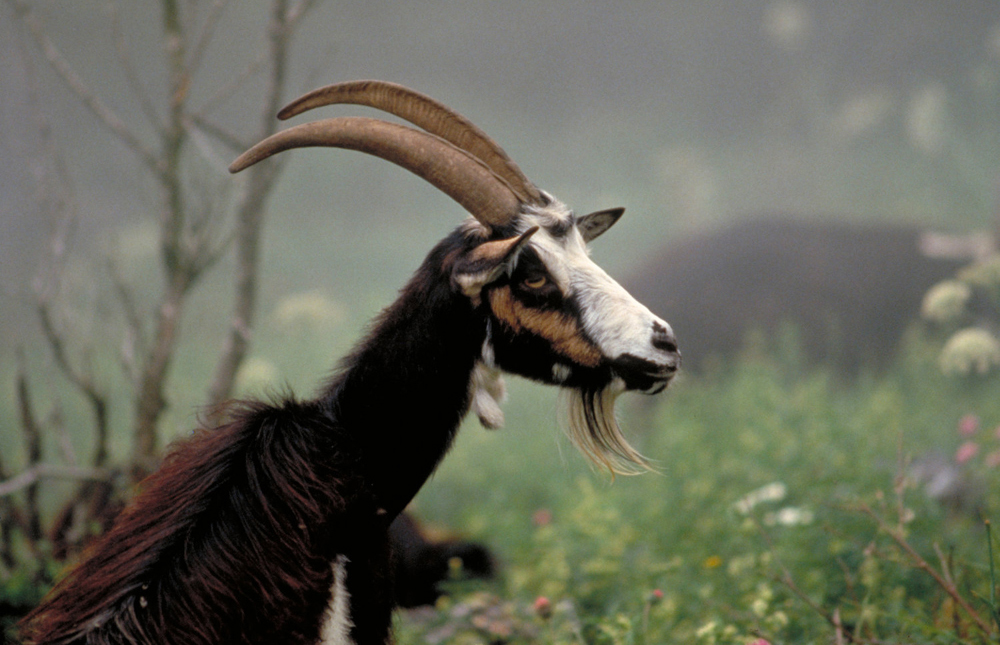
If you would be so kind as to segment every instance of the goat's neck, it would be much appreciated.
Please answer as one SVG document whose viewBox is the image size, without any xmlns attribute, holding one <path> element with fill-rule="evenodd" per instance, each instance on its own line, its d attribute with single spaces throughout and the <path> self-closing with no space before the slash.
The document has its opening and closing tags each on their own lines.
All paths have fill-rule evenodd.
<svg viewBox="0 0 1000 645">
<path fill-rule="evenodd" d="M 372 483 L 379 505 L 393 517 L 410 501 L 446 453 L 469 406 L 469 380 L 485 336 L 485 319 L 466 297 L 453 291 L 441 267 L 440 254 L 433 252 L 396 301 L 377 318 L 370 334 L 347 359 L 325 396 L 338 425 L 352 433 L 363 448 L 366 475 Z"/>
</svg>

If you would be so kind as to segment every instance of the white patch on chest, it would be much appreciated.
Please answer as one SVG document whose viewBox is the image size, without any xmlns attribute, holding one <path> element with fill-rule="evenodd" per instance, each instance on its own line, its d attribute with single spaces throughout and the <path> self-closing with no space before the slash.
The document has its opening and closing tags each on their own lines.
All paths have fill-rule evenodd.
<svg viewBox="0 0 1000 645">
<path fill-rule="evenodd" d="M 324 614 L 320 635 L 320 645 L 353 645 L 354 641 L 350 637 L 350 631 L 353 625 L 350 615 L 350 597 L 346 587 L 346 565 L 348 561 L 347 556 L 340 554 L 332 565 L 334 580 L 331 590 L 330 602 Z"/>
</svg>

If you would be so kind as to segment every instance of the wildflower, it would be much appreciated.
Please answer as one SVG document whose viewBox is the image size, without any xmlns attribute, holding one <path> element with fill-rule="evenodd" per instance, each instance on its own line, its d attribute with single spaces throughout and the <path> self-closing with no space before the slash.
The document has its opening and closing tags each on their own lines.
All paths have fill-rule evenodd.
<svg viewBox="0 0 1000 645">
<path fill-rule="evenodd" d="M 717 555 L 713 555 L 704 560 L 703 566 L 708 569 L 712 569 L 717 568 L 722 565 L 723 562 L 721 557 Z"/>
<path fill-rule="evenodd" d="M 958 426 L 959 434 L 966 437 L 974 435 L 979 428 L 980 423 L 978 417 L 974 414 L 965 414 L 959 421 Z"/>
<path fill-rule="evenodd" d="M 955 321 L 960 317 L 972 295 L 971 288 L 965 283 L 955 280 L 946 280 L 932 287 L 925 295 L 921 307 L 921 316 L 927 320 L 936 323 L 947 323 Z"/>
<path fill-rule="evenodd" d="M 747 644 L 750 645 L 771 645 L 770 642 L 763 638 L 758 638 Z"/>
<path fill-rule="evenodd" d="M 1000 254 L 995 253 L 990 256 L 974 263 L 962 270 L 959 274 L 959 278 L 966 282 L 974 287 L 981 287 L 987 289 L 994 289 L 1000 286 Z"/>
<path fill-rule="evenodd" d="M 789 619 L 786 613 L 782 611 L 777 611 L 767 617 L 765 622 L 769 625 L 775 628 L 782 628 L 788 625 Z"/>
<path fill-rule="evenodd" d="M 544 620 L 546 620 L 552 616 L 552 605 L 550 600 L 544 596 L 538 596 L 533 604 L 533 609 L 538 616 Z"/>
<path fill-rule="evenodd" d="M 962 444 L 956 452 L 955 459 L 956 463 L 963 464 L 969 461 L 978 453 L 979 445 L 975 442 L 970 441 Z"/>
<path fill-rule="evenodd" d="M 987 330 L 973 327 L 958 331 L 948 340 L 942 349 L 939 361 L 941 369 L 945 374 L 963 376 L 974 374 L 984 375 L 1000 364 L 1000 342 Z"/>
<path fill-rule="evenodd" d="M 752 491 L 736 502 L 735 507 L 737 511 L 744 515 L 749 514 L 754 507 L 763 502 L 780 501 L 787 495 L 787 486 L 781 482 L 773 482 Z"/>
<path fill-rule="evenodd" d="M 651 592 L 650 597 L 650 602 L 658 602 L 663 599 L 664 593 L 661 589 L 657 588 Z"/>
<path fill-rule="evenodd" d="M 552 522 L 552 512 L 548 509 L 543 508 L 535 511 L 532 515 L 532 522 L 535 526 L 540 527 L 546 526 Z"/>
<path fill-rule="evenodd" d="M 717 625 L 716 621 L 710 621 L 700 627 L 696 630 L 695 635 L 698 638 L 704 638 L 712 634 L 716 629 Z"/>
<path fill-rule="evenodd" d="M 814 515 L 812 511 L 806 508 L 798 507 L 785 507 L 774 513 L 770 513 L 765 516 L 764 522 L 768 525 L 778 525 L 785 526 L 806 525 L 811 523 L 814 519 Z"/>
</svg>

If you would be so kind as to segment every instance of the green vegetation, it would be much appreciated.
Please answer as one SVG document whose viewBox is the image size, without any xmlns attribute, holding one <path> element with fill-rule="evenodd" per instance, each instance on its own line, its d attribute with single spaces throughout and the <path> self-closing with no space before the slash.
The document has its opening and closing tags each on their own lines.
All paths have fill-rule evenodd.
<svg viewBox="0 0 1000 645">
<path fill-rule="evenodd" d="M 781 361 L 750 355 L 728 370 L 683 380 L 652 409 L 628 409 L 626 417 L 645 453 L 657 460 L 662 472 L 614 481 L 587 468 L 564 440 L 557 445 L 547 393 L 533 387 L 515 388 L 507 429 L 492 434 L 469 426 L 440 472 L 416 501 L 417 514 L 488 542 L 502 557 L 503 575 L 494 585 L 458 585 L 436 611 L 402 615 L 397 628 L 402 643 L 550 642 L 555 643 L 772 643 L 997 642 L 996 604 L 985 518 L 999 517 L 1000 401 L 991 391 L 996 382 L 958 381 L 939 375 L 933 350 L 914 338 L 907 359 L 889 374 L 844 384 L 823 370 L 802 370 L 789 350 Z M 937 454 L 961 476 L 955 495 L 934 499 L 929 465 Z"/>
<path fill-rule="evenodd" d="M 400 643 L 758 643 L 910 643 L 997 642 L 998 607 L 985 518 L 1000 518 L 1000 406 L 995 380 L 959 380 L 943 376 L 937 366 L 937 347 L 914 337 L 902 362 L 888 374 L 844 382 L 824 370 L 801 367 L 791 339 L 775 355 L 751 351 L 736 364 L 701 376 L 686 375 L 667 394 L 654 400 L 625 396 L 621 412 L 633 441 L 657 463 L 660 472 L 618 479 L 590 470 L 556 428 L 553 390 L 518 381 L 512 382 L 506 429 L 490 433 L 470 422 L 442 467 L 417 498 L 413 509 L 427 523 L 447 527 L 488 544 L 501 558 L 502 575 L 491 583 L 456 583 L 437 609 L 402 613 L 396 623 Z M 931 474 L 919 469 L 938 455 L 961 476 L 958 494 L 942 499 L 929 496 Z M 29 604 L 40 594 L 31 574 L 5 580 L 0 601 Z"/>
<path fill-rule="evenodd" d="M 939 367 L 940 343 L 913 336 L 900 362 L 889 373 L 845 381 L 825 370 L 804 366 L 793 334 L 786 334 L 775 349 L 754 341 L 742 359 L 703 375 L 686 374 L 665 394 L 653 399 L 628 394 L 619 401 L 627 435 L 657 465 L 659 472 L 613 480 L 604 473 L 592 471 L 557 429 L 554 390 L 511 378 L 506 428 L 491 433 L 469 421 L 442 467 L 417 498 L 413 510 L 423 521 L 486 543 L 501 558 L 501 577 L 490 583 L 456 583 L 437 609 L 402 613 L 396 623 L 399 643 L 757 643 L 982 643 L 997 642 L 998 606 L 985 519 L 1000 519 L 1000 405 L 995 377 L 945 377 Z M 250 390 L 281 391 L 283 381 L 304 397 L 350 343 L 372 307 L 392 296 L 382 286 L 340 309 L 313 294 L 270 309 L 255 346 L 263 381 Z M 194 346 L 180 355 L 171 433 L 181 435 L 195 422 L 189 411 L 204 394 L 199 385 L 210 364 Z M 46 563 L 0 583 L 0 603 L 32 604 L 54 572 Z M 954 495 L 931 498 L 935 473 L 946 464 L 962 477 Z M 6 434 L 12 463 L 19 453 L 16 434 Z M 114 445 L 122 452 L 129 446 L 125 433 Z M 2 410 L 6 419 L 17 419 L 13 407 Z"/>
</svg>

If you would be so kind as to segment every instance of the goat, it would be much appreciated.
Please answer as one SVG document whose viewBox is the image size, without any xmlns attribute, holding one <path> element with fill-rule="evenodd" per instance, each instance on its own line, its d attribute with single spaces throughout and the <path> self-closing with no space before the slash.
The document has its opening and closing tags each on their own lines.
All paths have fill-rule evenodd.
<svg viewBox="0 0 1000 645">
<path fill-rule="evenodd" d="M 308 146 L 338 147 L 366 152 L 407 168 L 454 199 L 472 215 L 434 247 L 394 303 L 384 310 L 316 399 L 235 404 L 224 422 L 175 444 L 112 529 L 20 625 L 25 643 L 383 643 L 391 640 L 391 591 L 388 528 L 447 453 L 460 422 L 471 408 L 488 428 L 502 425 L 503 371 L 563 388 L 568 434 L 587 457 L 614 472 L 641 472 L 649 463 L 627 443 L 613 416 L 615 398 L 627 389 L 653 394 L 663 390 L 679 370 L 680 356 L 671 327 L 634 299 L 587 256 L 586 245 L 620 219 L 621 207 L 577 217 L 567 206 L 535 187 L 497 144 L 465 118 L 428 97 L 396 84 L 359 80 L 310 91 L 278 113 L 283 120 L 315 107 L 338 103 L 364 104 L 395 115 L 418 127 L 370 118 L 340 117 L 297 125 L 266 138 L 232 162 L 233 173 L 281 151 Z"/>
<path fill-rule="evenodd" d="M 883 370 L 891 364 L 907 327 L 918 319 L 923 294 L 935 283 L 954 274 L 957 269 L 989 249 L 989 239 L 929 234 L 918 226 L 897 223 L 863 224 L 829 220 L 809 221 L 782 215 L 759 217 L 673 240 L 655 254 L 623 283 L 631 293 L 654 308 L 670 308 L 672 328 L 685 339 L 685 367 L 696 372 L 714 358 L 731 358 L 740 351 L 750 330 L 775 334 L 783 323 L 796 324 L 805 359 L 811 363 L 828 363 L 844 376 L 852 376 L 865 369 Z"/>
</svg>

